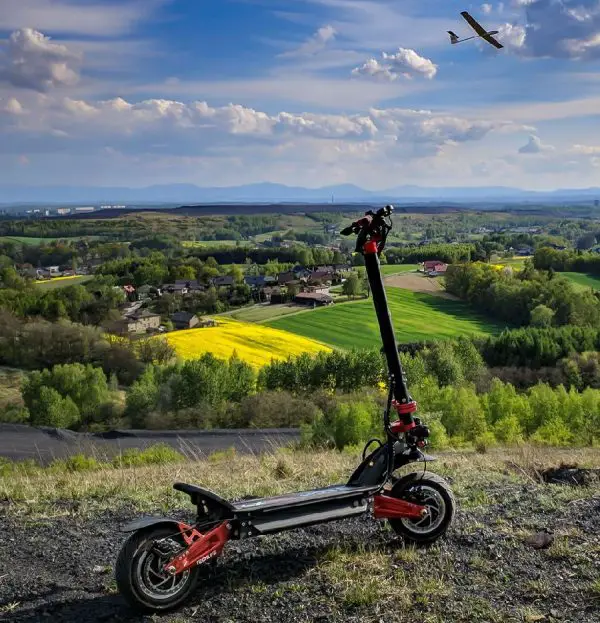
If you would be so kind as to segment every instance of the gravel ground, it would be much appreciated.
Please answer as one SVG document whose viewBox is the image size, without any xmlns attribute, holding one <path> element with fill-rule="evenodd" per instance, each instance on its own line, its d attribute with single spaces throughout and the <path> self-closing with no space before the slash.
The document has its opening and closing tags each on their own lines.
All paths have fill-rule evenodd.
<svg viewBox="0 0 600 623">
<path fill-rule="evenodd" d="M 230 542 L 214 570 L 205 569 L 197 594 L 184 608 L 172 614 L 144 619 L 131 612 L 116 592 L 112 567 L 124 535 L 118 532 L 119 525 L 139 514 L 130 507 L 81 517 L 70 502 L 54 508 L 55 517 L 40 519 L 25 515 L 16 516 L 0 503 L 0 618 L 9 621 L 93 622 L 100 621 L 230 622 L 369 621 L 453 622 L 556 621 L 580 623 L 600 622 L 600 501 L 598 489 L 552 485 L 491 483 L 465 496 L 453 528 L 446 538 L 427 550 L 406 549 L 384 524 L 365 518 L 332 523 L 264 538 Z M 548 549 L 536 549 L 527 544 L 527 537 L 546 529 L 555 537 Z M 190 518 L 180 508 L 172 514 Z"/>
</svg>

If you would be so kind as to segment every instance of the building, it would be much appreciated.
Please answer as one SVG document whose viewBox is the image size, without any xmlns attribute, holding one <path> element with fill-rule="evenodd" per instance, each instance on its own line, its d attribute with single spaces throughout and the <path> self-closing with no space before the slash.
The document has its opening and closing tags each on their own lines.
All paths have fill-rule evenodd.
<svg viewBox="0 0 600 623">
<path fill-rule="evenodd" d="M 333 304 L 333 299 L 330 295 L 321 293 L 311 292 L 303 292 L 298 294 L 294 298 L 294 302 L 298 304 L 313 306 L 313 307 L 320 306 L 327 306 Z"/>
<path fill-rule="evenodd" d="M 221 276 L 213 278 L 213 285 L 216 287 L 233 287 L 235 283 L 232 276 Z"/>
<path fill-rule="evenodd" d="M 258 289 L 266 285 L 265 276 L 261 275 L 255 276 L 246 276 L 244 280 L 246 284 L 250 287 L 254 289 Z"/>
<path fill-rule="evenodd" d="M 429 276 L 436 276 L 441 274 L 445 274 L 447 270 L 447 264 L 443 262 L 436 260 L 430 260 L 423 262 L 423 269 L 425 273 Z"/>
<path fill-rule="evenodd" d="M 305 286 L 302 291 L 307 293 L 328 294 L 329 294 L 330 290 L 329 286 L 325 285 L 315 285 L 313 286 Z"/>
<path fill-rule="evenodd" d="M 196 315 L 189 312 L 181 311 L 175 313 L 170 316 L 171 321 L 173 322 L 175 329 L 190 329 L 195 327 L 200 324 L 200 320 Z"/>
<path fill-rule="evenodd" d="M 295 271 L 290 271 L 286 272 L 283 272 L 278 275 L 278 281 L 279 285 L 286 285 L 292 282 L 298 281 L 297 280 L 297 278 L 294 272 Z"/>
<path fill-rule="evenodd" d="M 320 270 L 316 270 L 309 274 L 308 282 L 331 283 L 333 279 L 333 272 Z"/>
<path fill-rule="evenodd" d="M 151 312 L 147 310 L 138 310 L 123 320 L 125 324 L 128 333 L 139 333 L 157 330 L 161 324 L 161 319 L 160 315 Z"/>
</svg>

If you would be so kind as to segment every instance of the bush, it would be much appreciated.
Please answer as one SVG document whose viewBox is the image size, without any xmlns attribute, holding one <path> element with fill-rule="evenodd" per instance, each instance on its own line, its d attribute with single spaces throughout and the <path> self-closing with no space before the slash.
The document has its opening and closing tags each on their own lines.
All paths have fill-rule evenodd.
<svg viewBox="0 0 600 623">
<path fill-rule="evenodd" d="M 374 435 L 381 434 L 381 414 L 379 406 L 375 401 L 347 397 L 339 399 L 332 407 L 317 415 L 311 425 L 307 425 L 302 428 L 302 439 L 305 444 L 313 446 L 330 447 L 341 450 L 347 446 L 357 445 L 365 442 Z"/>
<path fill-rule="evenodd" d="M 186 460 L 185 456 L 166 444 L 157 444 L 144 449 L 146 450 L 132 449 L 125 450 L 120 456 L 115 457 L 112 464 L 118 467 L 134 467 L 146 465 L 162 465 L 172 463 L 180 463 Z"/>
<path fill-rule="evenodd" d="M 59 471 L 77 472 L 97 470 L 107 465 L 100 462 L 95 458 L 80 454 L 69 457 L 65 459 L 57 459 L 50 464 L 50 468 Z"/>
</svg>

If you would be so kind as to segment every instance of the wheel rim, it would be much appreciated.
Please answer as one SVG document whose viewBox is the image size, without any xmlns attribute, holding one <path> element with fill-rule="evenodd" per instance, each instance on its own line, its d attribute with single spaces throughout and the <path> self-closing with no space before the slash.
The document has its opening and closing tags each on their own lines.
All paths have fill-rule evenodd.
<svg viewBox="0 0 600 623">
<path fill-rule="evenodd" d="M 161 555 L 154 549 L 148 549 L 139 556 L 135 569 L 136 582 L 142 592 L 151 599 L 160 601 L 171 600 L 185 590 L 190 573 L 188 570 L 176 575 L 171 575 L 164 571 L 164 566 L 172 556 L 168 554 Z"/>
<path fill-rule="evenodd" d="M 417 489 L 419 496 L 418 504 L 424 506 L 428 509 L 428 513 L 423 519 L 411 519 L 405 518 L 401 519 L 402 524 L 409 530 L 415 533 L 426 534 L 434 531 L 443 523 L 446 512 L 446 504 L 444 498 L 437 489 L 427 485 L 419 485 Z"/>
</svg>

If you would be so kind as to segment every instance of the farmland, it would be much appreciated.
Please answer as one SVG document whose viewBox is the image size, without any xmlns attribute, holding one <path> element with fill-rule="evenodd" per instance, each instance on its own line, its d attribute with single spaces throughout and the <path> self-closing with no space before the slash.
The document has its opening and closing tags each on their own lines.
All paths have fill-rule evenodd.
<svg viewBox="0 0 600 623">
<path fill-rule="evenodd" d="M 401 273 L 412 272 L 417 270 L 418 266 L 417 264 L 389 264 L 381 266 L 381 273 L 385 276 Z"/>
<path fill-rule="evenodd" d="M 10 242 L 28 245 L 38 245 L 47 244 L 59 241 L 64 241 L 75 242 L 81 240 L 88 240 L 101 239 L 101 236 L 86 236 L 64 237 L 39 237 L 17 236 L 0 236 L 0 243 L 6 242 Z"/>
<path fill-rule="evenodd" d="M 469 334 L 499 333 L 505 326 L 475 313 L 466 305 L 458 301 L 449 300 L 427 294 L 396 288 L 388 288 L 387 294 L 396 333 L 396 337 L 399 342 L 409 342 L 430 339 L 447 339 Z M 288 331 L 341 348 L 372 348 L 381 342 L 372 300 L 369 299 L 315 310 L 309 314 L 300 314 L 276 319 L 267 323 L 271 327 Z"/>
<path fill-rule="evenodd" d="M 40 280 L 35 282 L 37 287 L 45 289 L 52 289 L 74 285 L 82 285 L 93 278 L 92 276 L 86 275 L 73 275 L 75 276 L 57 277 L 46 280 Z"/>
<path fill-rule="evenodd" d="M 574 272 L 565 272 L 560 274 L 566 277 L 573 283 L 576 288 L 581 289 L 591 289 L 600 290 L 600 278 L 590 275 L 582 273 Z"/>
<path fill-rule="evenodd" d="M 171 333 L 166 336 L 167 341 L 174 347 L 178 355 L 184 359 L 192 359 L 209 352 L 220 358 L 228 358 L 235 352 L 243 360 L 257 368 L 267 364 L 273 359 L 285 359 L 289 356 L 298 355 L 305 352 L 312 353 L 330 349 L 320 342 L 275 328 L 243 322 L 220 316 L 216 318 L 218 327 L 184 330 Z"/>
</svg>

